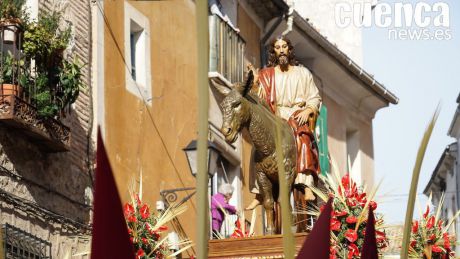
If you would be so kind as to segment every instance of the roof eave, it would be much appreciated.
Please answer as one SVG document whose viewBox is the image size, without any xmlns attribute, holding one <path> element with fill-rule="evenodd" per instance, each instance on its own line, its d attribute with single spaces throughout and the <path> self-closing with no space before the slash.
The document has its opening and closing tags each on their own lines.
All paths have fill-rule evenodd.
<svg viewBox="0 0 460 259">
<path fill-rule="evenodd" d="M 356 76 L 369 90 L 373 92 L 387 102 L 394 104 L 396 104 L 399 102 L 399 98 L 391 92 L 380 83 L 376 80 L 368 73 L 344 53 L 335 46 L 328 40 L 322 35 L 295 11 L 293 13 L 294 21 L 294 25 L 306 34 L 312 40 L 321 47 L 330 55 L 335 58 L 344 69 L 350 72 Z"/>
</svg>

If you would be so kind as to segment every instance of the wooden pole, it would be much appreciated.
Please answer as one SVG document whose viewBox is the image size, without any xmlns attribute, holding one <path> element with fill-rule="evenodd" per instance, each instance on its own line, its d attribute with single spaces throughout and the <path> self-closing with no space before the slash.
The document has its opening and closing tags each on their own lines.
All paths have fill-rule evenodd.
<svg viewBox="0 0 460 259">
<path fill-rule="evenodd" d="M 276 120 L 276 136 L 275 140 L 276 146 L 276 153 L 278 168 L 279 183 L 280 187 L 279 189 L 279 193 L 281 204 L 282 225 L 283 241 L 283 248 L 284 254 L 286 259 L 293 259 L 295 254 L 294 242 L 294 238 L 292 232 L 292 215 L 289 209 L 289 205 L 290 201 L 289 196 L 290 191 L 287 187 L 286 174 L 284 164 L 284 155 L 282 147 L 281 134 L 281 129 L 280 120 Z"/>
<path fill-rule="evenodd" d="M 197 258 L 208 258 L 209 223 L 208 194 L 207 142 L 208 140 L 208 108 L 209 104 L 208 87 L 208 79 L 207 75 L 208 71 L 209 53 L 208 18 L 208 4 L 207 0 L 196 0 L 196 7 L 197 41 L 197 52 L 198 72 L 197 77 L 198 99 L 198 127 L 197 160 L 198 171 L 196 179 L 197 185 L 197 238 L 196 242 L 197 250 Z"/>
</svg>

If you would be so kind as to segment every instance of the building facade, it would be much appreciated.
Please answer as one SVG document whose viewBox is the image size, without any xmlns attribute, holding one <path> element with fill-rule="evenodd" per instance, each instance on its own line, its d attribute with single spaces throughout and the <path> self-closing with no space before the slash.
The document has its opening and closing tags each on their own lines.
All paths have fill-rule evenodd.
<svg viewBox="0 0 460 259">
<path fill-rule="evenodd" d="M 196 70 L 196 37 L 193 1 L 145 2 L 127 1 L 103 2 L 103 16 L 99 17 L 95 26 L 105 36 L 98 39 L 98 54 L 92 55 L 101 59 L 97 69 L 104 72 L 97 75 L 98 98 L 104 105 L 98 106 L 98 120 L 101 126 L 122 197 L 128 199 L 127 184 L 131 179 L 138 179 L 141 171 L 144 190 L 149 192 L 146 199 L 152 204 L 161 199 L 160 191 L 195 186 L 195 182 L 182 149 L 196 138 L 197 101 Z M 228 85 L 243 80 L 245 68 L 249 62 L 260 68 L 265 64 L 265 50 L 269 41 L 289 28 L 288 36 L 294 41 L 298 60 L 313 73 L 323 99 L 323 106 L 327 108 L 327 125 L 330 156 L 342 174 L 347 170 L 347 160 L 351 161 L 351 172 L 358 182 L 373 185 L 373 161 L 372 120 L 377 110 L 398 101 L 396 97 L 357 65 L 354 61 L 332 44 L 297 12 L 289 12 L 289 5 L 282 1 L 264 1 L 260 3 L 242 0 L 238 1 L 209 1 L 210 66 L 209 78 Z M 230 203 L 241 209 L 255 197 L 248 191 L 251 145 L 245 133 L 232 146 L 226 143 L 219 131 L 222 121 L 219 103 L 222 96 L 210 89 L 209 139 L 219 150 L 221 157 L 209 185 L 210 194 L 215 193 L 220 183 L 230 182 L 237 190 Z M 188 203 L 190 212 L 178 218 L 187 237 L 194 238 L 195 207 L 193 197 Z M 258 209 L 257 218 L 263 219 L 262 209 Z M 261 226 L 256 229 L 256 234 L 263 234 Z M 184 192 L 184 197 L 192 192 Z"/>
<path fill-rule="evenodd" d="M 11 256 L 42 258 L 62 258 L 69 253 L 83 253 L 89 251 L 90 242 L 89 237 L 91 233 L 93 172 L 95 159 L 95 142 L 93 120 L 91 45 L 91 10 L 89 1 L 27 0 L 25 7 L 31 19 L 37 20 L 42 13 L 57 11 L 62 12 L 61 26 L 70 26 L 70 42 L 63 54 L 70 60 L 77 56 L 80 64 L 85 64 L 81 70 L 82 75 L 80 79 L 82 84 L 78 98 L 74 103 L 58 116 L 46 119 L 37 115 L 37 111 L 29 99 L 20 94 L 14 100 L 13 110 L 3 92 L 0 125 L 0 218 L 6 258 L 12 258 Z M 3 46 L 10 44 L 2 36 Z M 2 67 L 7 66 L 2 60 Z"/>
<path fill-rule="evenodd" d="M 95 131 L 100 127 L 121 197 L 126 202 L 129 198 L 129 189 L 143 184 L 143 200 L 148 203 L 183 201 L 189 209 L 173 223 L 172 228 L 183 238 L 195 239 L 196 208 L 194 192 L 195 180 L 183 149 L 197 137 L 197 48 L 196 41 L 195 2 L 191 0 L 167 1 L 103 1 L 27 0 L 28 11 L 34 19 L 44 10 L 62 10 L 65 21 L 71 26 L 71 43 L 66 52 L 78 57 L 84 63 L 82 79 L 84 86 L 68 114 L 59 118 L 65 132 L 72 132 L 64 145 L 57 143 L 49 133 L 41 134 L 28 124 L 26 130 L 11 130 L 11 124 L 3 120 L 0 127 L 1 191 L 0 209 L 1 223 L 10 225 L 43 241 L 53 258 L 62 258 L 69 250 L 73 253 L 89 251 L 89 236 L 91 227 Z M 332 14 L 335 1 L 320 5 L 312 1 L 296 1 L 295 11 L 291 1 L 273 0 L 250 1 L 246 0 L 223 1 L 211 0 L 209 4 L 209 33 L 210 41 L 209 78 L 229 86 L 243 80 L 247 63 L 262 68 L 266 63 L 266 48 L 271 40 L 284 33 L 291 39 L 295 46 L 297 59 L 311 71 L 323 99 L 320 142 L 325 143 L 327 152 L 322 156 L 342 174 L 348 170 L 357 182 L 373 185 L 373 158 L 372 121 L 377 110 L 398 102 L 396 97 L 359 66 L 362 62 L 361 43 L 358 29 L 340 30 L 331 26 L 327 18 Z M 249 190 L 252 145 L 245 131 L 233 145 L 226 143 L 219 130 L 222 123 L 222 115 L 218 104 L 224 98 L 210 88 L 209 127 L 209 140 L 219 152 L 209 184 L 209 194 L 214 194 L 222 183 L 231 183 L 236 190 L 230 202 L 241 211 L 254 197 Z M 264 211 L 259 207 L 256 211 L 255 235 L 264 235 Z M 231 221 L 227 227 L 225 234 L 232 232 Z M 192 248 L 186 254 L 195 254 Z"/>
<path fill-rule="evenodd" d="M 427 196 L 432 196 L 432 203 L 437 208 L 440 204 L 441 197 L 444 196 L 444 202 L 442 203 L 441 216 L 444 222 L 448 222 L 457 212 L 460 208 L 460 198 L 459 194 L 460 188 L 460 163 L 459 165 L 460 157 L 459 151 L 460 135 L 460 94 L 457 100 L 458 105 L 456 109 L 448 131 L 447 135 L 454 138 L 454 142 L 447 146 L 441 156 L 432 174 L 430 179 L 423 192 Z M 451 233 L 458 235 L 460 229 L 460 225 L 455 221 L 450 229 Z M 460 252 L 460 249 L 457 245 L 456 252 Z"/>
</svg>

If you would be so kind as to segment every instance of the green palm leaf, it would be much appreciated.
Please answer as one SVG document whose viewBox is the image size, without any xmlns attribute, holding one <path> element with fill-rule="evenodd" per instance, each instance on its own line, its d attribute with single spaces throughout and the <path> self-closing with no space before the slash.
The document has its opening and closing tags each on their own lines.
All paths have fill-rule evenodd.
<svg viewBox="0 0 460 259">
<path fill-rule="evenodd" d="M 418 182 L 422 164 L 426 149 L 434 127 L 439 114 L 440 109 L 438 105 L 431 119 L 425 132 L 417 154 L 416 160 L 412 174 L 412 178 L 409 195 L 406 214 L 405 219 L 403 239 L 400 256 L 401 259 L 407 259 L 409 252 L 410 233 L 411 229 L 413 214 Z"/>
</svg>

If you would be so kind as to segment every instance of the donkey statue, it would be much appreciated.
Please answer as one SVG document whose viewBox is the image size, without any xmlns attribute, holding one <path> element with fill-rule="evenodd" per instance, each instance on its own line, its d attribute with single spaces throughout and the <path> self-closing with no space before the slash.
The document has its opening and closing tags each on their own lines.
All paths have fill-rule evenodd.
<svg viewBox="0 0 460 259">
<path fill-rule="evenodd" d="M 228 143 L 233 143 L 237 138 L 238 134 L 243 128 L 247 128 L 251 139 L 255 148 L 254 160 L 255 164 L 256 178 L 263 200 L 262 202 L 267 214 L 267 229 L 268 234 L 275 234 L 274 202 L 274 189 L 279 189 L 278 166 L 276 156 L 275 142 L 276 130 L 275 123 L 280 121 L 281 129 L 281 138 L 282 150 L 284 155 L 283 162 L 289 191 L 291 190 L 296 176 L 296 145 L 292 130 L 287 123 L 270 112 L 268 106 L 256 96 L 248 93 L 253 83 L 253 74 L 250 70 L 246 84 L 238 83 L 234 84 L 230 89 L 213 81 L 212 84 L 216 90 L 225 96 L 220 104 L 223 115 L 223 122 L 221 131 Z"/>
</svg>

